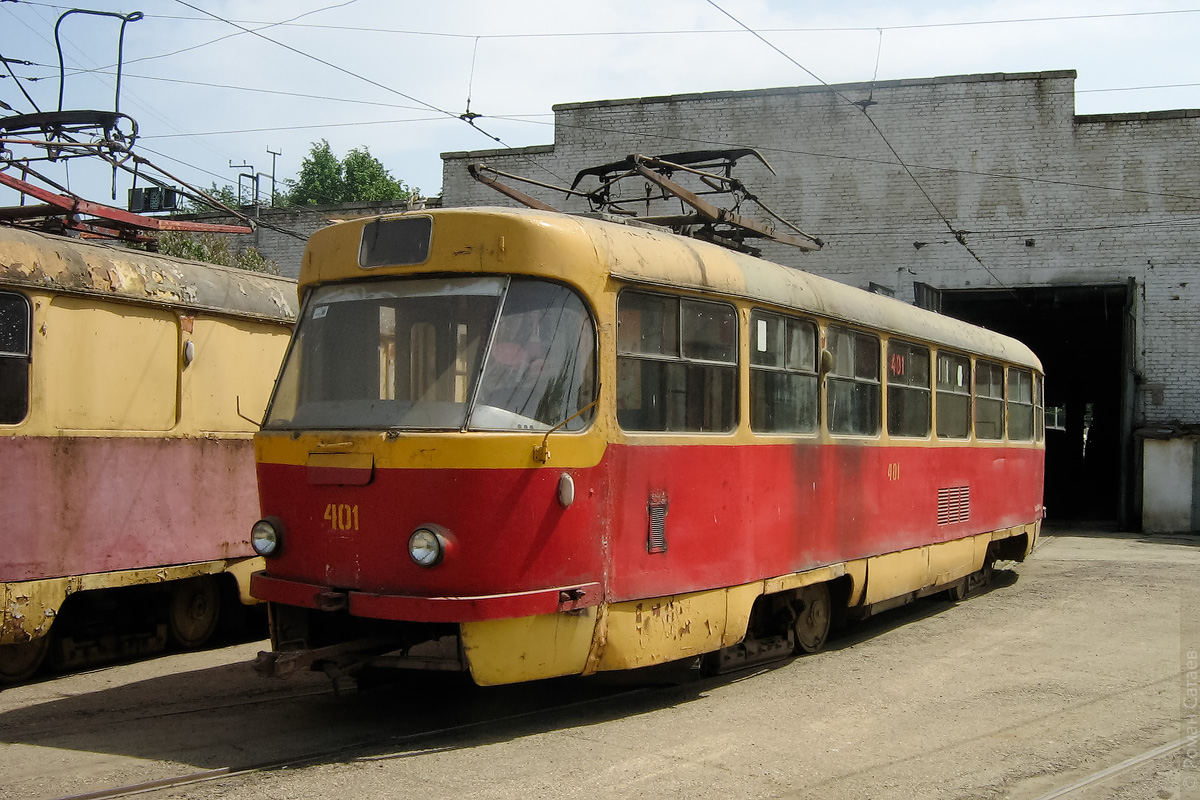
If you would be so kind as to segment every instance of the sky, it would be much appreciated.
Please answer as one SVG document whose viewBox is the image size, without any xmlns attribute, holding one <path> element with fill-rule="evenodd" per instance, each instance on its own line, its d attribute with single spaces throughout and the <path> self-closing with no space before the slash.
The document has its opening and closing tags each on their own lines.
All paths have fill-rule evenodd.
<svg viewBox="0 0 1200 800">
<path fill-rule="evenodd" d="M 135 152 L 183 181 L 207 189 L 211 184 L 237 186 L 239 175 L 259 174 L 261 189 L 295 176 L 314 142 L 327 140 L 337 156 L 364 146 L 397 178 L 429 197 L 441 192 L 441 152 L 550 144 L 553 139 L 553 104 L 607 99 L 1001 72 L 1076 69 L 1076 113 L 1089 114 L 1200 108 L 1200 0 L 881 1 L 791 2 L 784 0 L 445 0 L 166 0 L 94 1 L 76 6 L 21 0 L 0 0 L 0 51 L 12 73 L 0 65 L 0 115 L 58 109 L 60 85 L 54 23 L 70 7 L 145 17 L 125 24 L 120 109 L 139 124 Z M 62 87 L 64 109 L 114 110 L 119 18 L 71 13 L 59 28 L 66 74 Z M 111 167 L 78 158 L 68 163 L 43 163 L 37 169 L 90 200 L 123 206 L 132 179 L 122 172 L 114 185 Z M 17 204 L 17 193 L 0 186 L 0 206 Z M 476 128 L 460 119 L 470 106 Z M 11 145 L 17 157 L 30 151 Z"/>
</svg>

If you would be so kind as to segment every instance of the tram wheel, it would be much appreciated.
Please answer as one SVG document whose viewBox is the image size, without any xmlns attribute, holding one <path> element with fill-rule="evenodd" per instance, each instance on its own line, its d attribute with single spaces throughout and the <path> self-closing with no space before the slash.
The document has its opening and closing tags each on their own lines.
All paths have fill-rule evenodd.
<svg viewBox="0 0 1200 800">
<path fill-rule="evenodd" d="M 800 653 L 814 653 L 820 651 L 824 646 L 831 626 L 832 610 L 828 586 L 822 583 L 807 586 L 800 589 L 794 605 L 796 613 L 793 629 L 795 636 L 795 652 Z"/>
<path fill-rule="evenodd" d="M 208 641 L 216 629 L 219 615 L 220 597 L 219 586 L 213 576 L 202 576 L 178 581 L 173 587 L 168 616 L 168 626 L 172 640 L 181 647 L 189 649 L 198 648 Z"/>
<path fill-rule="evenodd" d="M 44 635 L 30 641 L 0 646 L 0 685 L 16 684 L 26 680 L 36 673 L 44 661 L 49 650 L 50 636 Z"/>
<path fill-rule="evenodd" d="M 946 595 L 949 600 L 956 603 L 962 601 L 967 598 L 968 590 L 969 578 L 962 578 L 949 587 L 946 591 Z"/>
</svg>

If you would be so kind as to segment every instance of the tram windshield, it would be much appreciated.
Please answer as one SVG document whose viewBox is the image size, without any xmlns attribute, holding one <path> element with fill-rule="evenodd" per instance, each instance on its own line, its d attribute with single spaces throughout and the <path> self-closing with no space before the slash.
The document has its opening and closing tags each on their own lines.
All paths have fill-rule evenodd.
<svg viewBox="0 0 1200 800">
<path fill-rule="evenodd" d="M 317 288 L 313 293 L 300 320 L 265 423 L 265 429 L 391 429 L 545 431 L 566 422 L 565 430 L 580 430 L 590 423 L 591 411 L 570 419 L 595 399 L 596 342 L 593 321 L 581 299 L 567 287 L 541 280 L 495 277 L 403 279 Z"/>
</svg>

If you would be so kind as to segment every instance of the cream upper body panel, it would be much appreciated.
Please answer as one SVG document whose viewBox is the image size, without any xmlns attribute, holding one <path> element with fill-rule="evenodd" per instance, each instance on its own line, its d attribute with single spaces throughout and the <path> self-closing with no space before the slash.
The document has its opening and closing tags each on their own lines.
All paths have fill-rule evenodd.
<svg viewBox="0 0 1200 800">
<path fill-rule="evenodd" d="M 664 231 L 585 217 L 522 209 L 466 208 L 409 212 L 391 217 L 427 216 L 433 220 L 429 257 L 420 264 L 366 268 L 358 266 L 362 232 L 371 219 L 343 222 L 314 233 L 306 250 L 300 277 L 300 288 L 338 281 L 429 272 L 504 272 L 537 275 L 570 283 L 592 298 L 612 287 L 614 281 L 742 299 L 894 335 L 937 344 L 1041 371 L 1040 360 L 1027 346 L 1012 338 L 822 277 Z"/>
</svg>

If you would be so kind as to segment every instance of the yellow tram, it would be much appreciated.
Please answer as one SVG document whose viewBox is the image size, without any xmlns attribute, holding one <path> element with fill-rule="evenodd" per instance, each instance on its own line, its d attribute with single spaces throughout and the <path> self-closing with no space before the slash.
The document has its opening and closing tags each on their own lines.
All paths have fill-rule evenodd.
<svg viewBox="0 0 1200 800">
<path fill-rule="evenodd" d="M 296 305 L 294 281 L 10 227 L 0 227 L 0 463 L 5 464 L 0 510 L 0 683 L 19 682 L 34 673 L 48 655 L 61 668 L 161 649 L 169 639 L 187 648 L 203 644 L 214 630 L 222 603 L 250 603 L 249 574 L 262 564 L 250 547 L 245 527 L 258 516 L 251 441 L 287 343 Z"/>
</svg>

